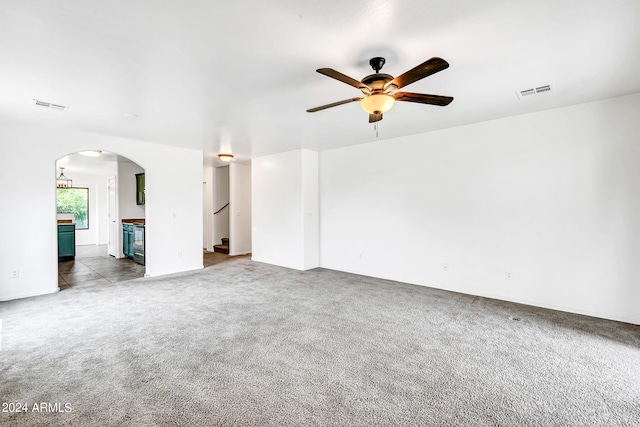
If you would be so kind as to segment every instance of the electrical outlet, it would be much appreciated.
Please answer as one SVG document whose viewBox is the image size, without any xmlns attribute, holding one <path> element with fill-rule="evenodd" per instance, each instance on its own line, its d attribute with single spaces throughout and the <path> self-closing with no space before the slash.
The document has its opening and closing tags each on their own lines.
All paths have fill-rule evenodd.
<svg viewBox="0 0 640 427">
<path fill-rule="evenodd" d="M 11 278 L 19 278 L 19 270 L 17 269 L 13 270 L 12 270 L 11 274 Z"/>
<path fill-rule="evenodd" d="M 505 272 L 505 279 L 508 280 L 512 279 L 512 275 L 511 272 L 507 272 L 509 271 Z"/>
<path fill-rule="evenodd" d="M 182 252 L 178 251 L 177 253 L 177 257 L 180 258 L 182 258 Z"/>
<path fill-rule="evenodd" d="M 449 265 L 447 263 L 443 263 L 442 266 L 442 270 L 445 272 L 449 272 Z"/>
</svg>

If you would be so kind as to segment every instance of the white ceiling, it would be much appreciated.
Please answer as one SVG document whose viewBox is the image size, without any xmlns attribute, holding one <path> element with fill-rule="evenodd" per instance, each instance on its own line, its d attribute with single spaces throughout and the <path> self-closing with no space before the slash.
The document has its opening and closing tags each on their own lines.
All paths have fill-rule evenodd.
<svg viewBox="0 0 640 427">
<path fill-rule="evenodd" d="M 331 67 L 359 80 L 372 72 L 367 60 L 376 55 L 388 59 L 382 71 L 396 76 L 435 55 L 451 63 L 448 69 L 406 87 L 407 91 L 454 96 L 453 104 L 443 107 L 398 102 L 380 124 L 379 139 L 389 138 L 632 93 L 640 92 L 640 0 L 483 0 L 352 0 L 346 1 L 290 0 L 250 1 L 164 0 L 0 0 L 0 118 L 27 123 L 41 123 L 204 150 L 208 158 L 219 152 L 231 152 L 241 159 L 299 148 L 320 150 L 377 140 L 373 127 L 357 102 L 314 113 L 306 113 L 305 109 L 361 95 L 357 89 L 314 72 L 318 67 Z M 551 83 L 552 93 L 519 101 L 515 91 Z M 34 98 L 71 107 L 63 113 L 31 106 Z"/>
</svg>

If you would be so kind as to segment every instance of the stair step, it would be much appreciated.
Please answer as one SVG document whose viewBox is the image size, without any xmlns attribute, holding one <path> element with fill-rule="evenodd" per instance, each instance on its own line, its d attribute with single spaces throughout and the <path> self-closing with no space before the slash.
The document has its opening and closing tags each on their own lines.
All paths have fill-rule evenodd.
<svg viewBox="0 0 640 427">
<path fill-rule="evenodd" d="M 214 252 L 220 253 L 229 254 L 229 246 L 227 245 L 214 245 Z"/>
<path fill-rule="evenodd" d="M 229 238 L 221 238 L 222 244 L 214 245 L 214 252 L 229 254 Z"/>
</svg>

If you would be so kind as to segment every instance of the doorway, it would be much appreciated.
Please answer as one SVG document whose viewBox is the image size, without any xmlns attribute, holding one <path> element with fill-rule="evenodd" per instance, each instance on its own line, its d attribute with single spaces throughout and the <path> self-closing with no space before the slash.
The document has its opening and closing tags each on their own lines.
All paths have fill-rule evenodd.
<svg viewBox="0 0 640 427">
<path fill-rule="evenodd" d="M 108 178 L 107 187 L 108 185 L 108 214 L 109 228 L 108 255 L 116 257 L 117 253 L 117 198 L 116 177 L 114 176 Z"/>
<path fill-rule="evenodd" d="M 126 226 L 144 227 L 146 222 L 144 192 L 144 184 L 139 188 L 145 173 L 143 168 L 129 159 L 111 152 L 99 151 L 97 157 L 87 157 L 75 152 L 56 160 L 56 170 L 62 167 L 70 188 L 85 188 L 88 195 L 86 224 L 81 228 L 71 228 L 74 237 L 72 247 L 62 254 L 59 244 L 58 281 L 61 290 L 76 286 L 88 286 L 105 285 L 143 277 L 146 271 L 144 257 L 138 256 L 136 263 L 133 258 L 133 250 L 127 252 L 124 230 Z M 58 228 L 70 228 L 69 224 L 78 224 L 78 215 L 73 212 L 65 213 L 61 212 L 57 196 L 56 203 Z M 138 252 L 145 253 L 144 244 Z M 64 209 L 74 211 L 73 207 Z"/>
</svg>

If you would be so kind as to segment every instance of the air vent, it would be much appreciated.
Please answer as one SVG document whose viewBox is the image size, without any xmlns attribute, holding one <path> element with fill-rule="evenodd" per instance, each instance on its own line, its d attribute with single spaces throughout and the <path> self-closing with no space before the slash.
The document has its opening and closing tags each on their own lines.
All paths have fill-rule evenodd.
<svg viewBox="0 0 640 427">
<path fill-rule="evenodd" d="M 542 94 L 547 93 L 551 91 L 551 86 L 549 85 L 543 85 L 545 86 L 541 86 L 533 88 L 522 90 L 516 91 L 516 94 L 520 100 L 521 99 L 531 97 Z"/>
<path fill-rule="evenodd" d="M 33 105 L 36 106 L 43 108 L 46 108 L 59 111 L 66 111 L 69 107 L 58 104 L 33 99 Z"/>
<path fill-rule="evenodd" d="M 547 92 L 551 90 L 550 84 L 545 86 L 537 87 L 535 90 L 537 95 L 538 94 L 543 92 Z"/>
<path fill-rule="evenodd" d="M 530 89 L 526 90 L 520 91 L 520 96 L 521 98 L 526 96 L 535 95 L 536 93 L 534 89 Z"/>
</svg>

